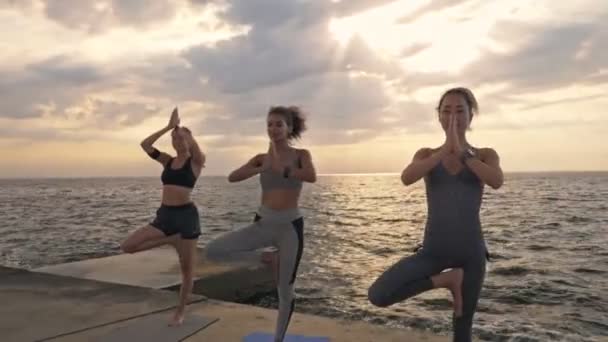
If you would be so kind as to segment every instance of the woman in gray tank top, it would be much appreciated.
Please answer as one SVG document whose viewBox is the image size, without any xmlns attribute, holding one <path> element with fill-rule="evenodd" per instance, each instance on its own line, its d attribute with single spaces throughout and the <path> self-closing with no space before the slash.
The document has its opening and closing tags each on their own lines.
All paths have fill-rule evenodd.
<svg viewBox="0 0 608 342">
<path fill-rule="evenodd" d="M 502 186 L 503 178 L 498 155 L 492 148 L 475 148 L 467 142 L 466 131 L 478 109 L 477 102 L 472 92 L 465 88 L 453 88 L 443 94 L 438 104 L 439 119 L 446 136 L 445 144 L 438 148 L 422 148 L 416 152 L 411 163 L 405 168 L 401 176 L 402 181 L 407 187 L 424 177 L 428 212 L 422 248 L 412 255 L 405 257 L 389 268 L 373 283 L 368 292 L 370 302 L 377 306 L 386 307 L 431 289 L 446 288 L 453 294 L 453 341 L 471 341 L 472 322 L 485 275 L 485 262 L 488 255 L 481 227 L 479 215 L 484 185 L 497 189 Z"/>
<path fill-rule="evenodd" d="M 226 234 L 207 244 L 207 257 L 211 260 L 248 259 L 253 260 L 259 259 L 271 262 L 275 270 L 279 300 L 278 315 L 275 332 L 275 341 L 283 341 L 294 309 L 294 284 L 303 248 L 303 218 L 298 208 L 298 202 L 303 182 L 316 182 L 316 173 L 309 150 L 292 148 L 291 141 L 300 137 L 305 128 L 305 121 L 298 107 L 271 107 L 267 117 L 267 132 L 270 139 L 270 146 L 266 153 L 256 155 L 241 167 L 231 173 L 228 178 L 230 182 L 239 182 L 259 174 L 259 179 L 262 190 L 261 204 L 257 211 L 253 223 L 241 229 Z M 271 254 L 264 254 L 258 250 L 271 246 L 279 251 Z"/>
</svg>

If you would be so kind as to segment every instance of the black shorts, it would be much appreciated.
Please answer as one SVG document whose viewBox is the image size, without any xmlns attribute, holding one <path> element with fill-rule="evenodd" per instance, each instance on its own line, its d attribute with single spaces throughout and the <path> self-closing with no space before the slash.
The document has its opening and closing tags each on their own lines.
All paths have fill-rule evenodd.
<svg viewBox="0 0 608 342">
<path fill-rule="evenodd" d="M 157 210 L 155 219 L 149 224 L 152 226 L 162 231 L 167 236 L 173 235 L 179 233 L 183 239 L 197 239 L 201 234 L 199 214 L 196 206 L 192 203 L 178 206 L 171 206 L 163 205 Z"/>
</svg>

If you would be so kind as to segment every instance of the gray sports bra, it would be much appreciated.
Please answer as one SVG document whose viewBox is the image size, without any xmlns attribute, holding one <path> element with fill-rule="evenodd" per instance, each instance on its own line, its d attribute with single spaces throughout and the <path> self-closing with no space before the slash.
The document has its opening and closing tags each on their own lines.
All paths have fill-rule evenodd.
<svg viewBox="0 0 608 342">
<path fill-rule="evenodd" d="M 282 173 L 278 173 L 271 170 L 267 170 L 260 173 L 259 179 L 263 191 L 267 191 L 275 189 L 291 189 L 298 190 L 302 188 L 302 181 L 292 177 L 285 178 Z M 298 152 L 296 152 L 298 157 L 293 166 L 300 168 L 301 164 L 300 156 Z"/>
</svg>

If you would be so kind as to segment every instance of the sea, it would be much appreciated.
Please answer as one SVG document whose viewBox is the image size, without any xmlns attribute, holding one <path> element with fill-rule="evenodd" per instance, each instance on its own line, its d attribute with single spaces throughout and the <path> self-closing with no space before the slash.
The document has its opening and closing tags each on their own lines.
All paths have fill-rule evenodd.
<svg viewBox="0 0 608 342">
<path fill-rule="evenodd" d="M 506 173 L 504 186 L 497 190 L 486 187 L 480 215 L 485 238 L 491 255 L 474 323 L 473 334 L 481 341 L 608 341 L 608 172 L 571 173 Z M 305 217 L 305 247 L 296 283 L 297 302 L 295 311 L 406 329 L 420 329 L 442 335 L 451 335 L 451 301 L 448 290 L 432 290 L 387 308 L 374 307 L 367 299 L 367 289 L 382 272 L 400 259 L 409 255 L 421 241 L 426 218 L 426 200 L 422 181 L 405 188 L 396 174 L 359 174 L 355 175 L 321 175 L 315 184 L 305 184 L 300 204 Z M 30 269 L 43 266 L 119 254 L 119 243 L 132 231 L 150 222 L 160 202 L 161 186 L 158 177 L 144 178 L 0 179 L 0 265 Z M 240 183 L 228 183 L 225 176 L 202 176 L 193 192 L 193 200 L 199 208 L 203 232 L 199 243 L 202 248 L 209 240 L 250 223 L 260 200 L 259 184 L 255 177 Z M 270 295 L 256 300 L 251 304 L 276 308 L 276 298 Z"/>
</svg>

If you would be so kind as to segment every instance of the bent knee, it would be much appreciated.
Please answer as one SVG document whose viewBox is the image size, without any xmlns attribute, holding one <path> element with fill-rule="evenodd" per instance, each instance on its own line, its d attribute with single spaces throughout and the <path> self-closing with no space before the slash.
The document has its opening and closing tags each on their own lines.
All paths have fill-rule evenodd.
<svg viewBox="0 0 608 342">
<path fill-rule="evenodd" d="M 136 252 L 137 252 L 137 247 L 135 244 L 129 243 L 125 243 L 123 242 L 120 247 L 121 251 L 124 253 L 132 254 Z"/>
<path fill-rule="evenodd" d="M 213 243 L 208 244 L 205 249 L 205 256 L 208 260 L 215 261 L 220 261 L 226 253 L 225 254 L 225 250 L 220 244 L 211 242 Z"/>
<path fill-rule="evenodd" d="M 387 295 L 385 294 L 386 292 L 379 289 L 376 286 L 372 285 L 368 290 L 368 300 L 374 305 L 380 307 L 387 307 L 391 305 L 392 304 L 389 299 Z"/>
</svg>

